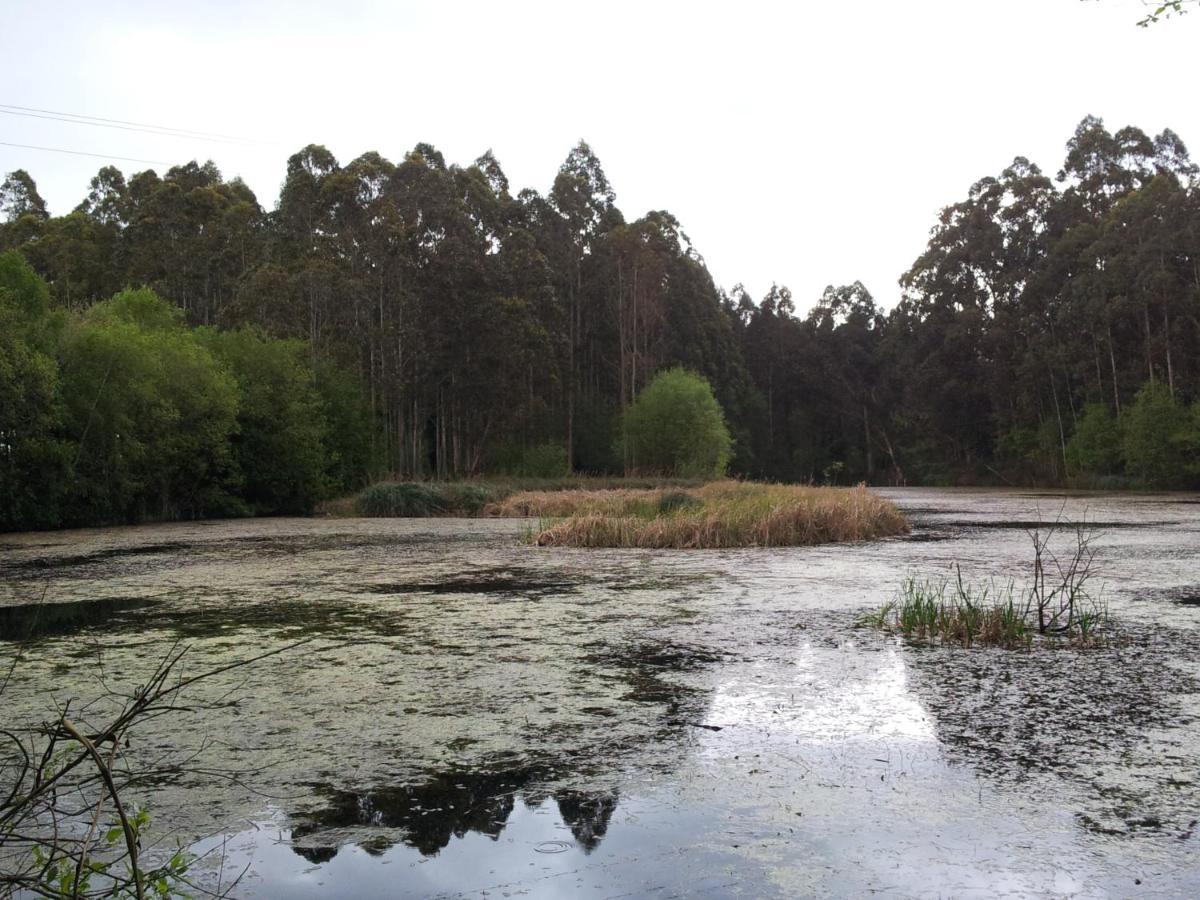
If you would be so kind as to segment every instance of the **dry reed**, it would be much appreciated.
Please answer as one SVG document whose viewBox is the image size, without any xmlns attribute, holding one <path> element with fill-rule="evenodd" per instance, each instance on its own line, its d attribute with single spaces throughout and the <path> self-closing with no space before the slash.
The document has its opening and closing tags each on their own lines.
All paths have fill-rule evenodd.
<svg viewBox="0 0 1200 900">
<path fill-rule="evenodd" d="M 689 492 L 697 503 L 664 502 L 664 498 L 679 492 L 643 490 L 581 491 L 518 494 L 489 509 L 490 514 L 565 517 L 531 533 L 531 541 L 543 546 L 665 548 L 673 549 L 800 546 L 876 538 L 908 532 L 908 523 L 896 507 L 864 487 L 838 488 L 774 485 L 724 481 L 710 483 Z"/>
</svg>

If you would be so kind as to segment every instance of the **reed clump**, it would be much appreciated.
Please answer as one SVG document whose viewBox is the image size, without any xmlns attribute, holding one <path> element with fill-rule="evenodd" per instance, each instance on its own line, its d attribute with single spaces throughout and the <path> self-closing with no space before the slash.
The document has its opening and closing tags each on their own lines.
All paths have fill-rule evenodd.
<svg viewBox="0 0 1200 900">
<path fill-rule="evenodd" d="M 911 639 L 933 643 L 950 643 L 968 647 L 975 645 L 1016 649 L 1030 646 L 1035 631 L 1027 620 L 1012 583 L 1000 585 L 994 583 L 966 584 L 960 576 L 954 580 L 921 580 L 911 577 L 904 580 L 895 598 L 865 620 L 865 624 L 901 634 Z"/>
<path fill-rule="evenodd" d="M 1067 553 L 1052 551 L 1049 539 L 1064 527 L 1061 522 L 1030 532 L 1034 553 L 1032 577 L 1028 587 L 1019 589 L 1013 580 L 1003 584 L 966 582 L 956 564 L 954 578 L 930 579 L 905 578 L 894 598 L 861 620 L 860 624 L 904 635 L 908 639 L 930 643 L 998 647 L 1008 649 L 1028 648 L 1035 642 L 1081 647 L 1107 645 L 1113 630 L 1104 599 L 1091 591 L 1095 553 L 1092 532 L 1084 526 L 1072 526 L 1073 540 Z"/>
<path fill-rule="evenodd" d="M 534 516 L 558 520 L 545 523 L 530 535 L 532 542 L 544 546 L 673 549 L 802 546 L 833 542 L 864 540 L 908 532 L 908 522 L 893 504 L 860 485 L 854 488 L 831 488 L 717 481 L 689 490 L 628 490 L 518 494 L 489 509 L 495 514 Z"/>
</svg>

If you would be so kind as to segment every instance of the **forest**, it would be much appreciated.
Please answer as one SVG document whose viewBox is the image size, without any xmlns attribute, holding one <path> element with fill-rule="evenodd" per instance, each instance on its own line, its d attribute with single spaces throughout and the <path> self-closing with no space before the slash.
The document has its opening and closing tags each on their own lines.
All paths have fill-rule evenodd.
<svg viewBox="0 0 1200 900">
<path fill-rule="evenodd" d="M 371 151 L 343 165 L 323 146 L 309 145 L 289 159 L 278 201 L 269 211 L 240 179 L 226 179 L 212 162 L 126 175 L 106 165 L 73 212 L 52 217 L 27 171 L 10 172 L 0 193 L 0 529 L 210 515 L 307 512 L 324 497 L 355 490 L 373 478 L 447 479 L 489 474 L 621 473 L 620 417 L 656 373 L 680 366 L 709 380 L 732 432 L 731 473 L 752 478 L 814 483 L 995 484 L 1186 488 L 1200 483 L 1200 184 L 1182 139 L 1087 117 L 1068 139 L 1063 167 L 1052 178 L 1024 157 L 974 184 L 933 223 L 926 248 L 901 279 L 901 300 L 887 311 L 857 281 L 797 302 L 783 285 L 756 299 L 739 286 L 719 288 L 675 216 L 661 209 L 627 221 L 597 156 L 581 141 L 567 156 L 546 193 L 513 189 L 491 151 L 466 166 L 448 163 L 434 147 L 420 143 L 397 163 Z"/>
</svg>

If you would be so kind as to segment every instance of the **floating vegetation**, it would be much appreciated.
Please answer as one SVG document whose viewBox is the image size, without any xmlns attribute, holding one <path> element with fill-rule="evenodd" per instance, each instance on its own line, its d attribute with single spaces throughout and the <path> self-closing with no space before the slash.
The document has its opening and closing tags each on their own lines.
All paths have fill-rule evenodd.
<svg viewBox="0 0 1200 900">
<path fill-rule="evenodd" d="M 861 486 L 844 488 L 775 485 L 722 481 L 707 484 L 688 492 L 656 490 L 577 491 L 519 494 L 507 499 L 496 514 L 521 514 L 552 519 L 529 533 L 529 541 L 544 546 L 661 548 L 672 549 L 797 546 L 870 539 L 906 533 L 910 525 L 894 504 Z"/>
</svg>

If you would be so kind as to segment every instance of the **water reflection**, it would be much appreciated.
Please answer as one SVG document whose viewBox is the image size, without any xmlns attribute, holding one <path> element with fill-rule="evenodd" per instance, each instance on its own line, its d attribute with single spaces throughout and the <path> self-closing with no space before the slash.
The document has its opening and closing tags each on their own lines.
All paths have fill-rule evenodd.
<svg viewBox="0 0 1200 900">
<path fill-rule="evenodd" d="M 129 622 L 128 618 L 120 614 L 156 605 L 154 600 L 135 597 L 107 597 L 98 599 L 64 603 L 52 603 L 40 602 L 9 605 L 0 605 L 0 641 L 23 641 L 47 636 L 64 634 L 117 622 Z"/>
<path fill-rule="evenodd" d="M 562 820 L 585 855 L 596 849 L 605 835 L 618 804 L 619 792 L 592 792 L 562 789 L 548 791 L 542 786 L 553 780 L 549 770 L 535 766 L 494 771 L 459 770 L 433 774 L 424 783 L 360 792 L 321 789 L 327 804 L 306 815 L 298 816 L 291 829 L 291 844 L 296 853 L 317 864 L 333 859 L 341 845 L 352 843 L 377 856 L 401 842 L 426 857 L 436 856 L 455 839 L 462 839 L 470 832 L 498 840 L 518 803 L 534 810 L 553 800 Z"/>
</svg>

